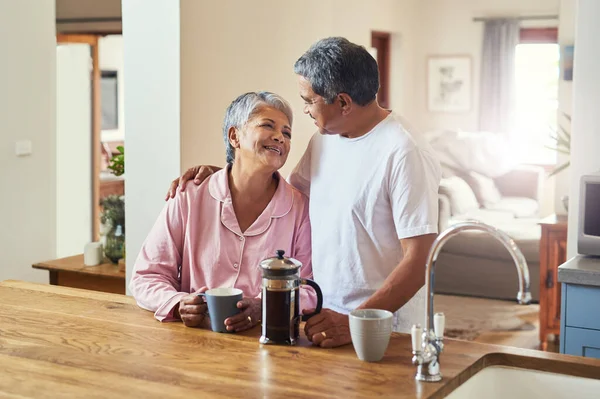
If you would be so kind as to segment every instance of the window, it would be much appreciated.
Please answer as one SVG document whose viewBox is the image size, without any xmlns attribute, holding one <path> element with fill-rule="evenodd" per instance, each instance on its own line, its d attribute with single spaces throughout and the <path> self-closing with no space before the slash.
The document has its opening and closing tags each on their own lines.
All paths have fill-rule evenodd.
<svg viewBox="0 0 600 399">
<path fill-rule="evenodd" d="M 516 92 L 516 129 L 524 155 L 524 162 L 543 165 L 551 165 L 557 162 L 557 152 L 544 147 L 553 145 L 550 135 L 557 127 L 559 64 L 560 51 L 559 46 L 556 42 L 556 29 L 521 29 L 521 42 L 516 48 L 515 64 Z"/>
<path fill-rule="evenodd" d="M 101 75 L 101 130 L 113 130 L 118 129 L 118 92 L 117 71 L 110 71 L 102 70 Z"/>
</svg>

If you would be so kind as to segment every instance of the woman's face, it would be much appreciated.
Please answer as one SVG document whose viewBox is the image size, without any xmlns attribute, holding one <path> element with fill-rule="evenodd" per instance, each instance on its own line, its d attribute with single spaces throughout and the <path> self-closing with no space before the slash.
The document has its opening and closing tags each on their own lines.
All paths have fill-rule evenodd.
<svg viewBox="0 0 600 399">
<path fill-rule="evenodd" d="M 289 154 L 291 137 L 292 136 L 290 123 L 286 115 L 282 112 L 275 108 L 267 106 L 261 106 L 254 113 L 244 126 L 240 129 L 234 129 L 230 130 L 229 138 L 231 143 L 236 150 L 235 156 L 236 162 L 240 159 L 243 164 L 250 162 L 257 163 L 275 171 L 281 168 L 285 163 Z"/>
</svg>

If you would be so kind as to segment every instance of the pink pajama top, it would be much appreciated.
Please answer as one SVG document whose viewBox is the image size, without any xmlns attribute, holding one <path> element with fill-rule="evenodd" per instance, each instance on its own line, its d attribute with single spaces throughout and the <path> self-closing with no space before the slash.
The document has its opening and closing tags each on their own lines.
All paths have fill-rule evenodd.
<svg viewBox="0 0 600 399">
<path fill-rule="evenodd" d="M 209 288 L 232 287 L 241 289 L 246 297 L 259 297 L 261 293 L 262 272 L 259 264 L 263 259 L 274 256 L 277 249 L 285 249 L 285 256 L 290 256 L 302 262 L 300 273 L 303 278 L 312 278 L 311 251 L 311 233 L 308 208 L 308 198 L 291 186 L 278 173 L 279 181 L 275 194 L 263 212 L 245 232 L 241 233 L 233 207 L 227 172 L 227 167 L 207 179 L 199 186 L 189 184 L 184 192 L 178 192 L 175 198 L 168 201 L 146 239 L 135 262 L 133 274 L 129 287 L 139 306 L 155 313 L 155 317 L 161 321 L 174 321 L 173 309 L 181 298 L 205 286 Z M 300 309 L 315 308 L 316 297 L 311 287 L 301 288 Z"/>
</svg>

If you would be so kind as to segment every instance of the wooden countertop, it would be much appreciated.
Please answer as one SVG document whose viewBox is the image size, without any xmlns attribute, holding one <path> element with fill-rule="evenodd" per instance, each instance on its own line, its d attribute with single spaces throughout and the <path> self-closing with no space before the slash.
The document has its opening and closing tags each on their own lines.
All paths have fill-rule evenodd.
<svg viewBox="0 0 600 399">
<path fill-rule="evenodd" d="M 119 265 L 115 265 L 106 259 L 106 262 L 96 266 L 85 266 L 84 261 L 83 254 L 37 263 L 32 265 L 33 268 L 54 271 L 62 271 L 85 274 L 98 275 L 105 277 L 125 280 L 125 271 L 119 269 Z"/>
<path fill-rule="evenodd" d="M 414 380 L 415 368 L 411 363 L 410 336 L 394 333 L 383 361 L 369 364 L 358 360 L 351 345 L 334 349 L 313 348 L 303 335 L 298 346 L 262 346 L 258 343 L 259 327 L 242 334 L 220 334 L 209 331 L 184 327 L 181 323 L 158 323 L 149 312 L 139 309 L 132 298 L 126 296 L 15 281 L 0 282 L 0 396 L 29 397 L 83 397 L 87 398 L 124 397 L 202 397 L 358 397 L 391 396 L 398 398 L 442 397 L 461 381 L 488 364 L 508 364 L 552 371 L 564 371 L 570 374 L 600 378 L 600 361 L 556 354 L 451 340 L 446 340 L 446 348 L 441 361 L 444 378 L 441 383 L 422 383 Z"/>
</svg>

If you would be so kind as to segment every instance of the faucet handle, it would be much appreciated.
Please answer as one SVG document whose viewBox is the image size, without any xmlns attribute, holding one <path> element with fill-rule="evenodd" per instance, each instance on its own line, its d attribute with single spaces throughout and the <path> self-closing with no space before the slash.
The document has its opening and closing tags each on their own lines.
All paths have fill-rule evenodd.
<svg viewBox="0 0 600 399">
<path fill-rule="evenodd" d="M 422 346 L 423 340 L 423 329 L 420 325 L 416 324 L 418 325 L 413 325 L 411 329 L 411 334 L 412 346 L 413 352 L 421 352 L 423 348 Z"/>
<path fill-rule="evenodd" d="M 444 313 L 436 313 L 434 316 L 434 332 L 437 339 L 443 339 L 444 337 L 445 323 L 445 317 Z"/>
</svg>

